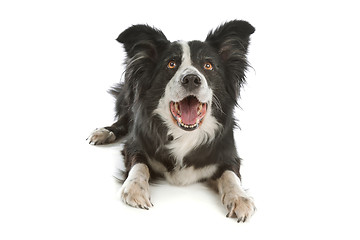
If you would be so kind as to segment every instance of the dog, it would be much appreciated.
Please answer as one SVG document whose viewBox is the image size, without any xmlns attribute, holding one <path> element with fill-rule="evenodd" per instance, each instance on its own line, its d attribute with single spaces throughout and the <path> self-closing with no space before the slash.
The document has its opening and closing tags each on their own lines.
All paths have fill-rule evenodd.
<svg viewBox="0 0 360 240">
<path fill-rule="evenodd" d="M 251 35 L 256 29 L 246 21 L 234 20 L 225 23 L 208 33 L 205 41 L 180 41 L 170 42 L 161 30 L 145 25 L 133 25 L 120 34 L 117 41 L 123 44 L 126 54 L 124 80 L 110 90 L 116 99 L 116 122 L 110 126 L 97 129 L 88 138 L 90 145 L 113 143 L 120 138 L 124 144 L 122 152 L 125 165 L 125 179 L 120 190 L 121 200 L 132 207 L 147 209 L 153 206 L 149 191 L 149 180 L 160 177 L 164 178 L 172 184 L 185 185 L 202 181 L 215 183 L 222 202 L 229 212 L 226 216 L 236 218 L 238 222 L 246 222 L 256 210 L 253 200 L 241 186 L 240 165 L 241 161 L 236 150 L 233 129 L 237 126 L 234 112 L 240 93 L 240 89 L 245 82 L 245 73 L 249 65 L 246 57 Z"/>
</svg>

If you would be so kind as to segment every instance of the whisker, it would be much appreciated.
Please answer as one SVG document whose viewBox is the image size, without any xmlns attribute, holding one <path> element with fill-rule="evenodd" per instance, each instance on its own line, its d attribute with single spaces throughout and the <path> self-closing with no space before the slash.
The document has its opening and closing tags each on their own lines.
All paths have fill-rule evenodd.
<svg viewBox="0 0 360 240">
<path fill-rule="evenodd" d="M 213 102 L 215 106 L 221 113 L 225 114 L 220 103 L 219 99 L 216 95 L 216 94 L 213 93 Z"/>
</svg>

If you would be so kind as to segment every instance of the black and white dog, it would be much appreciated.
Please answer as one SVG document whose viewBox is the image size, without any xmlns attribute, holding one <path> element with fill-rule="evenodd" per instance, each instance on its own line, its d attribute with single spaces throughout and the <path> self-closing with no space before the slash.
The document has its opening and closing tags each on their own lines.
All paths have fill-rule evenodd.
<svg viewBox="0 0 360 240">
<path fill-rule="evenodd" d="M 126 178 L 120 191 L 121 199 L 130 206 L 146 209 L 152 206 L 149 191 L 149 180 L 155 177 L 163 177 L 172 184 L 184 185 L 206 180 L 216 183 L 222 202 L 229 210 L 228 217 L 236 217 L 239 222 L 245 222 L 255 211 L 254 203 L 241 186 L 240 175 L 240 161 L 235 146 L 233 132 L 235 126 L 234 111 L 241 87 L 245 81 L 245 72 L 248 66 L 246 55 L 250 36 L 255 30 L 248 22 L 235 20 L 224 24 L 209 33 L 205 41 L 182 41 L 170 42 L 160 30 L 144 25 L 135 25 L 122 32 L 117 39 L 124 47 L 127 55 L 124 81 L 111 90 L 116 99 L 116 121 L 113 125 L 95 130 L 89 137 L 90 144 L 99 144 L 111 143 L 118 139 L 122 139 L 124 143 L 123 154 L 126 168 L 125 172 Z"/>
</svg>

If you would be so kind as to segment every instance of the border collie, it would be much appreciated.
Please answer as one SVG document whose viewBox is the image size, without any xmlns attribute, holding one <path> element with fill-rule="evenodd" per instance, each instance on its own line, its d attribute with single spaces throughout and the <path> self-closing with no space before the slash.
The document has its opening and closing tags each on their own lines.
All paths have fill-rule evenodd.
<svg viewBox="0 0 360 240">
<path fill-rule="evenodd" d="M 127 56 L 124 80 L 110 91 L 116 98 L 116 121 L 113 125 L 95 130 L 89 137 L 89 143 L 96 145 L 111 143 L 121 138 L 125 146 L 122 152 L 125 163 L 125 180 L 120 190 L 121 199 L 130 206 L 147 209 L 153 206 L 150 200 L 149 181 L 154 178 L 162 177 L 172 184 L 185 185 L 201 181 L 208 181 L 214 183 L 218 190 L 222 202 L 229 212 L 226 217 L 234 217 L 240 222 L 245 222 L 256 210 L 252 199 L 241 186 L 240 159 L 235 148 L 233 130 L 236 125 L 234 113 L 241 86 L 245 83 L 245 71 L 249 65 L 246 58 L 250 36 L 256 30 L 246 21 L 234 20 L 224 24 L 209 33 L 205 41 L 181 41 L 169 42 L 161 30 L 145 25 L 133 25 L 120 34 L 117 41 L 123 44 Z"/>
</svg>

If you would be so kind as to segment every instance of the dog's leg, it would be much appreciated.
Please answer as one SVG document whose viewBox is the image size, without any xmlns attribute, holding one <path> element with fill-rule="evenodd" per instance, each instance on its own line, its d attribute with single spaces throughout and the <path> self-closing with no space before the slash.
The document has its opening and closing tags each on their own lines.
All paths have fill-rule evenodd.
<svg viewBox="0 0 360 240">
<path fill-rule="evenodd" d="M 112 125 L 107 127 L 99 128 L 94 130 L 87 139 L 89 142 L 89 144 L 99 145 L 112 143 L 119 139 L 127 134 L 128 130 L 128 121 L 124 118 L 126 117 L 122 117 L 116 122 Z"/>
<path fill-rule="evenodd" d="M 98 128 L 94 130 L 86 140 L 90 141 L 89 142 L 89 144 L 98 145 L 111 143 L 115 141 L 116 139 L 116 137 L 114 133 L 106 128 L 106 127 L 102 128 Z"/>
<path fill-rule="evenodd" d="M 238 222 L 244 222 L 252 216 L 256 209 L 252 198 L 248 196 L 244 189 L 242 188 L 240 180 L 238 176 L 232 171 L 226 170 L 222 175 L 217 181 L 217 185 L 219 193 L 221 197 L 222 202 L 229 211 L 226 217 L 236 217 L 238 220 Z"/>
<path fill-rule="evenodd" d="M 147 165 L 142 163 L 137 163 L 131 168 L 127 178 L 123 184 L 119 192 L 120 197 L 122 201 L 131 206 L 148 210 L 153 205 L 150 200 L 149 187 L 149 182 L 150 174 L 149 169 Z"/>
</svg>

